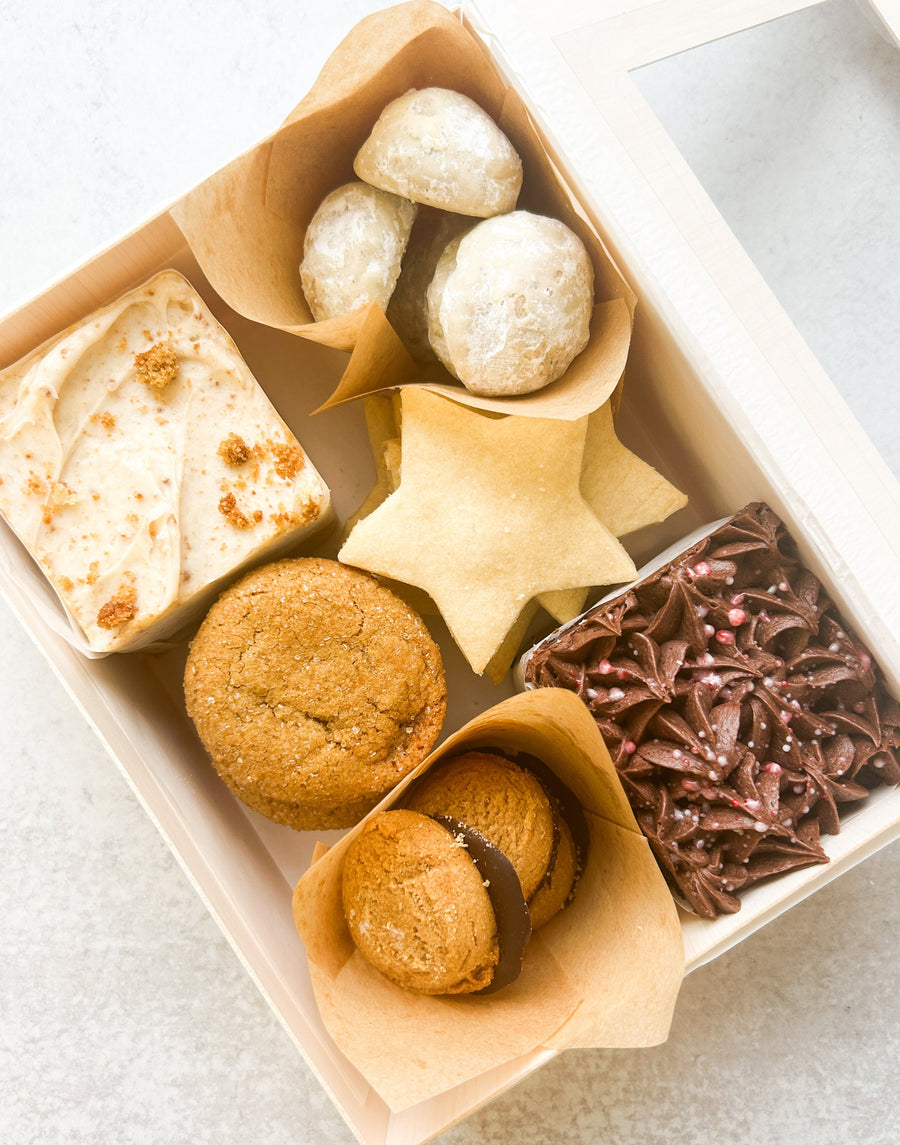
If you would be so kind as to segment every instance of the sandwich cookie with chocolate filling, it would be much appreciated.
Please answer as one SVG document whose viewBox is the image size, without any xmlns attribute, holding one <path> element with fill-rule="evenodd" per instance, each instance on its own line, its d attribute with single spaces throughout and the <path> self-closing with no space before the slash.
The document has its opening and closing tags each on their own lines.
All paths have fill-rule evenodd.
<svg viewBox="0 0 900 1145">
<path fill-rule="evenodd" d="M 349 847 L 343 871 L 343 909 L 353 940 L 370 963 L 401 987 L 421 993 L 493 993 L 511 983 L 520 974 L 525 947 L 533 929 L 546 923 L 569 901 L 586 851 L 587 830 L 583 812 L 571 791 L 539 759 L 523 755 L 515 762 L 500 753 L 471 751 L 434 768 L 415 785 L 404 809 L 376 815 Z"/>
<path fill-rule="evenodd" d="M 343 911 L 353 940 L 364 957 L 395 984 L 422 994 L 490 993 L 504 987 L 519 975 L 524 949 L 531 932 L 529 917 L 517 876 L 509 860 L 481 836 L 449 816 L 429 817 L 404 808 L 375 815 L 351 844 L 345 859 L 342 880 Z"/>
<path fill-rule="evenodd" d="M 477 831 L 508 857 L 519 877 L 524 898 L 532 912 L 532 928 L 542 925 L 565 904 L 573 888 L 587 836 L 583 815 L 576 799 L 548 767 L 532 755 L 519 755 L 513 760 L 493 749 L 467 752 L 430 771 L 416 785 L 405 803 L 412 809 L 429 815 L 448 814 Z M 578 834 L 578 848 L 572 833 Z"/>
</svg>

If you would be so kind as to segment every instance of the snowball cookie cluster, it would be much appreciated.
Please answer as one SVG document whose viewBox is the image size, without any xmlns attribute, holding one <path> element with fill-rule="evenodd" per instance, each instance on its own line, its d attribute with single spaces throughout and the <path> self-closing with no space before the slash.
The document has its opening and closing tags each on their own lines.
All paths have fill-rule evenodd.
<svg viewBox="0 0 900 1145">
<path fill-rule="evenodd" d="M 408 200 L 360 182 L 352 182 L 338 188 L 326 197 L 316 211 L 307 229 L 300 272 L 304 294 L 316 322 L 348 313 L 373 301 L 385 310 L 400 273 L 402 260 L 417 212 L 417 206 Z"/>
<path fill-rule="evenodd" d="M 355 173 L 368 183 L 416 202 L 461 214 L 485 218 L 514 210 L 522 183 L 522 162 L 507 138 L 477 103 L 455 91 L 432 87 L 409 91 L 386 107 L 354 160 Z"/>
<path fill-rule="evenodd" d="M 441 256 L 427 292 L 428 337 L 438 358 L 472 393 L 501 396 L 530 393 L 557 379 L 588 343 L 593 301 L 593 270 L 587 251 L 578 237 L 560 221 L 520 210 L 482 221 L 462 237 L 450 243 Z"/>
</svg>

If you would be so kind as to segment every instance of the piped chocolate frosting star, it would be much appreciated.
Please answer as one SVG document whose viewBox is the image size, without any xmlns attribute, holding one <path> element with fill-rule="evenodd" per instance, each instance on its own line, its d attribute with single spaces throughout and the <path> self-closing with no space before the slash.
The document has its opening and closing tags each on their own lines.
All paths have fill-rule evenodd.
<svg viewBox="0 0 900 1145">
<path fill-rule="evenodd" d="M 740 909 L 737 891 L 769 875 L 827 861 L 819 836 L 838 832 L 840 806 L 860 800 L 878 783 L 900 783 L 900 706 L 888 693 L 870 653 L 844 622 L 816 576 L 800 563 L 794 543 L 772 509 L 754 503 L 667 566 L 537 649 L 529 661 L 525 680 L 533 686 L 557 686 L 576 691 L 590 708 L 606 740 L 638 820 L 671 884 L 698 914 L 708 917 Z"/>
</svg>

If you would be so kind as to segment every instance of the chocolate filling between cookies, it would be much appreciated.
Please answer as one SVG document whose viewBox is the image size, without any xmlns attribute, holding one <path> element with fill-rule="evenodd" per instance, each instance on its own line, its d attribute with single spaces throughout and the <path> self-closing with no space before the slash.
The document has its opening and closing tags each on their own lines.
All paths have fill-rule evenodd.
<svg viewBox="0 0 900 1145">
<path fill-rule="evenodd" d="M 560 818 L 565 822 L 572 836 L 576 853 L 576 867 L 572 887 L 564 905 L 571 902 L 579 878 L 584 867 L 589 847 L 589 831 L 582 806 L 570 788 L 543 761 L 531 754 L 492 747 L 484 749 L 503 757 L 532 774 L 542 786 L 549 800 L 553 817 L 553 846 L 545 874 L 529 901 L 533 900 L 538 891 L 550 881 L 556 868 L 560 841 Z"/>
<path fill-rule="evenodd" d="M 504 853 L 473 828 L 449 815 L 432 815 L 432 819 L 450 833 L 466 850 L 479 872 L 490 899 L 496 921 L 499 956 L 490 984 L 473 993 L 482 995 L 494 993 L 515 981 L 521 972 L 524 950 L 532 934 L 530 916 L 515 869 Z"/>
<path fill-rule="evenodd" d="M 531 754 L 505 750 L 491 746 L 480 750 L 503 758 L 533 775 L 547 795 L 553 820 L 553 842 L 545 873 L 527 901 L 524 895 L 519 877 L 510 859 L 479 831 L 462 820 L 446 814 L 433 814 L 428 816 L 443 827 L 465 847 L 481 875 L 492 904 L 497 926 L 499 960 L 490 983 L 475 993 L 481 995 L 494 993 L 515 981 L 521 971 L 524 952 L 532 933 L 530 904 L 551 879 L 557 864 L 560 838 L 560 819 L 564 820 L 571 834 L 576 854 L 575 873 L 562 909 L 571 902 L 586 859 L 589 843 L 589 831 L 582 807 L 571 789 L 542 761 Z"/>
</svg>

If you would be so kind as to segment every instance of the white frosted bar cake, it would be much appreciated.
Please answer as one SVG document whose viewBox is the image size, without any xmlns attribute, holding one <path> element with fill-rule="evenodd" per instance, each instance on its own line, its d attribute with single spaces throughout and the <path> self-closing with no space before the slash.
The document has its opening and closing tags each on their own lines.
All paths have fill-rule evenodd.
<svg viewBox="0 0 900 1145">
<path fill-rule="evenodd" d="M 0 374 L 0 511 L 47 576 L 91 652 L 129 651 L 171 634 L 205 604 L 225 577 L 320 527 L 330 516 L 330 491 L 256 381 L 233 342 L 188 282 L 174 271 L 165 271 L 83 320 Z"/>
</svg>

